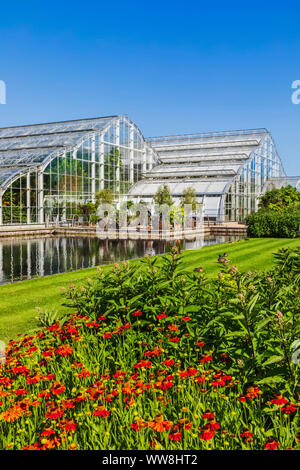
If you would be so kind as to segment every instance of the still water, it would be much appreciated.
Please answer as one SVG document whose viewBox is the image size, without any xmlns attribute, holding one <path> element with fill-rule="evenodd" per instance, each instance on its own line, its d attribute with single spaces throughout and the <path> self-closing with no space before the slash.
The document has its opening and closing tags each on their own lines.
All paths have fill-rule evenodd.
<svg viewBox="0 0 300 470">
<path fill-rule="evenodd" d="M 165 253 L 174 242 L 167 242 L 163 240 L 113 240 L 85 237 L 41 237 L 37 238 L 14 238 L 0 239 L 0 284 L 13 282 L 85 268 L 97 266 L 142 257 L 146 254 L 151 255 Z M 220 243 L 240 238 L 235 236 L 203 237 L 198 236 L 190 240 L 182 240 L 182 249 L 194 249 L 207 245 Z"/>
</svg>

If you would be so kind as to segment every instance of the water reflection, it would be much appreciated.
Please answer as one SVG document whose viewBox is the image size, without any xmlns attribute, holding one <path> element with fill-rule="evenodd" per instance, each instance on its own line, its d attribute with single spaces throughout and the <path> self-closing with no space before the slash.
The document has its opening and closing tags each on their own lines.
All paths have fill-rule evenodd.
<svg viewBox="0 0 300 470">
<path fill-rule="evenodd" d="M 163 240 L 113 240 L 84 237 L 40 237 L 38 238 L 18 238 L 0 239 L 0 284 L 65 272 L 73 270 L 107 264 L 124 260 L 142 257 L 146 254 L 151 255 L 165 253 L 173 242 L 167 242 Z M 238 237 L 224 237 L 197 237 L 182 241 L 182 249 L 193 249 L 208 245 L 237 239 Z"/>
</svg>

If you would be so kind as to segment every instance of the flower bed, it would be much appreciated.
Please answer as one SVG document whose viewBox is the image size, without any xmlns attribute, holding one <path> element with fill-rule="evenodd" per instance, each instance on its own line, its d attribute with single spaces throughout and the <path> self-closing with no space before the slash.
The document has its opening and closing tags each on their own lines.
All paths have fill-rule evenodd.
<svg viewBox="0 0 300 470">
<path fill-rule="evenodd" d="M 271 273 L 241 273 L 233 266 L 229 266 L 226 253 L 219 256 L 220 272 L 216 280 L 208 280 L 202 267 L 192 273 L 177 271 L 180 264 L 180 250 L 175 246 L 159 265 L 158 258 L 141 260 L 140 268 L 126 263 L 115 265 L 114 271 L 104 275 L 100 270 L 98 279 L 78 288 L 71 285 L 66 294 L 75 311 L 67 317 L 57 317 L 32 335 L 21 336 L 8 345 L 5 365 L 0 366 L 0 449 L 7 449 L 215 449 L 299 449 L 299 368 L 295 359 L 295 342 L 299 337 L 299 251 L 282 250 L 277 256 L 277 265 Z"/>
</svg>

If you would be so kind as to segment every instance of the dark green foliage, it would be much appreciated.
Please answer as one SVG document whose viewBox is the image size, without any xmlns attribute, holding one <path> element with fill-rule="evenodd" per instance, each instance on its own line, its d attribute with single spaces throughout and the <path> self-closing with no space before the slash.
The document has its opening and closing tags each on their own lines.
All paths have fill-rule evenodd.
<svg viewBox="0 0 300 470">
<path fill-rule="evenodd" d="M 227 258 L 222 257 L 219 261 L 220 271 L 216 279 L 212 280 L 206 278 L 205 271 L 187 272 L 178 269 L 182 262 L 179 247 L 172 247 L 170 255 L 163 256 L 163 263 L 158 263 L 158 258 L 147 258 L 141 262 L 141 266 L 124 263 L 115 265 L 115 269 L 109 273 L 100 273 L 98 280 L 89 282 L 86 287 L 76 288 L 72 286 L 68 295 L 78 312 L 96 321 L 103 315 L 107 318 L 107 333 L 111 328 L 111 324 L 134 324 L 126 337 L 126 342 L 116 334 L 111 337 L 113 351 L 121 341 L 125 357 L 134 364 L 140 357 L 141 344 L 146 344 L 149 349 L 160 344 L 168 350 L 168 357 L 176 359 L 180 357 L 182 364 L 185 368 L 198 359 L 190 346 L 201 339 L 214 357 L 214 367 L 224 368 L 225 362 L 229 374 L 240 377 L 245 386 L 255 383 L 274 393 L 280 383 L 280 390 L 299 398 L 299 368 L 293 359 L 293 347 L 300 338 L 300 247 L 294 250 L 282 249 L 276 255 L 276 264 L 274 269 L 268 273 L 250 272 L 241 274 L 235 266 L 230 266 Z M 170 333 L 169 326 L 179 325 L 177 333 Z M 169 341 L 169 337 L 174 334 L 178 336 L 178 340 L 175 344 Z M 131 314 L 139 310 L 141 314 L 137 321 Z M 163 319 L 156 320 L 163 312 Z"/>
<path fill-rule="evenodd" d="M 246 220 L 247 228 L 247 235 L 254 237 L 269 237 L 292 238 L 297 237 L 299 233 L 300 217 L 300 209 L 294 209 L 290 208 L 282 211 L 268 210 L 260 210 L 247 216 Z"/>
<path fill-rule="evenodd" d="M 300 193 L 294 186 L 289 185 L 278 189 L 274 189 L 267 191 L 264 195 L 260 197 L 260 201 L 259 206 L 261 208 L 274 210 L 278 211 L 279 210 L 283 210 L 289 207 L 296 206 L 300 204 Z"/>
</svg>

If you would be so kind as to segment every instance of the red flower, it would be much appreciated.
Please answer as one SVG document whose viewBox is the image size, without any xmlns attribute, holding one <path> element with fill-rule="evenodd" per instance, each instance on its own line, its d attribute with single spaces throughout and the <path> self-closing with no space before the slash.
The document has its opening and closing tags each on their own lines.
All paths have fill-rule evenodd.
<svg viewBox="0 0 300 470">
<path fill-rule="evenodd" d="M 65 431 L 76 431 L 77 424 L 72 420 L 64 420 L 66 421 L 62 422 L 59 424 L 61 428 Z"/>
<path fill-rule="evenodd" d="M 58 418 L 62 418 L 64 416 L 64 412 L 58 409 L 56 410 L 45 413 L 45 417 L 51 420 L 57 419 Z"/>
<path fill-rule="evenodd" d="M 163 351 L 163 349 L 156 347 L 151 351 L 146 351 L 144 354 L 144 356 L 148 357 L 152 357 L 159 356 Z"/>
<path fill-rule="evenodd" d="M 211 385 L 214 387 L 223 387 L 227 384 L 226 383 L 224 380 L 220 379 L 217 380 L 212 382 L 211 381 Z"/>
<path fill-rule="evenodd" d="M 50 380 L 55 379 L 55 374 L 51 373 L 46 375 L 42 378 L 45 380 Z"/>
<path fill-rule="evenodd" d="M 47 437 L 55 434 L 55 431 L 51 428 L 45 428 L 45 429 L 41 434 L 41 436 L 43 436 Z"/>
<path fill-rule="evenodd" d="M 214 413 L 213 413 L 208 410 L 202 415 L 203 420 L 204 419 L 214 419 L 215 417 Z"/>
<path fill-rule="evenodd" d="M 164 319 L 168 316 L 166 314 L 162 313 L 157 315 L 156 314 L 157 319 L 160 319 L 158 320 L 163 319 Z"/>
<path fill-rule="evenodd" d="M 54 383 L 50 390 L 54 395 L 58 395 L 64 392 L 65 390 L 65 386 L 59 382 L 58 381 Z"/>
<path fill-rule="evenodd" d="M 138 430 L 145 428 L 147 425 L 147 423 L 143 421 L 143 420 L 139 418 L 135 423 L 131 424 L 131 428 L 136 431 L 140 431 Z"/>
<path fill-rule="evenodd" d="M 271 400 L 272 403 L 278 405 L 283 405 L 289 402 L 285 399 L 282 394 L 278 393 L 280 394 L 276 394 L 274 399 Z"/>
<path fill-rule="evenodd" d="M 104 406 L 99 406 L 97 410 L 93 412 L 94 417 L 95 416 L 99 416 L 105 418 L 109 417 L 110 411 L 106 410 Z"/>
<path fill-rule="evenodd" d="M 280 411 L 285 413 L 288 414 L 293 413 L 295 412 L 297 408 L 294 404 L 290 403 L 291 404 L 287 404 L 287 405 L 282 407 Z"/>
<path fill-rule="evenodd" d="M 240 435 L 243 439 L 248 440 L 252 440 L 253 436 L 253 435 L 249 430 L 245 429 L 241 434 L 240 432 Z"/>
<path fill-rule="evenodd" d="M 97 320 L 101 321 L 105 321 L 107 317 L 103 316 L 101 316 L 97 318 L 99 319 Z"/>
<path fill-rule="evenodd" d="M 180 338 L 176 337 L 171 337 L 170 336 L 169 341 L 172 342 L 176 343 L 180 341 Z"/>
<path fill-rule="evenodd" d="M 43 351 L 42 354 L 44 357 L 49 357 L 53 355 L 53 351 L 51 350 L 45 350 L 47 351 Z"/>
<path fill-rule="evenodd" d="M 88 328 L 97 328 L 95 329 L 99 328 L 100 324 L 96 322 L 87 322 L 86 325 Z"/>
<path fill-rule="evenodd" d="M 214 431 L 220 429 L 220 426 L 218 422 L 217 422 L 213 419 L 212 421 L 211 419 L 207 425 L 207 429 L 211 429 L 209 430 Z"/>
<path fill-rule="evenodd" d="M 132 313 L 132 316 L 137 317 L 142 315 L 142 312 L 140 311 L 136 311 Z"/>
<path fill-rule="evenodd" d="M 205 346 L 205 342 L 201 341 L 197 341 L 199 342 L 196 342 L 196 345 L 201 348 Z"/>
<path fill-rule="evenodd" d="M 277 442 L 271 437 L 265 445 L 265 448 L 268 450 L 273 450 L 277 448 L 280 444 L 281 443 Z"/>
<path fill-rule="evenodd" d="M 104 338 L 108 339 L 111 338 L 112 334 L 110 332 L 106 332 L 104 335 Z"/>
<path fill-rule="evenodd" d="M 191 319 L 191 317 L 187 316 L 182 317 L 182 320 L 185 321 L 190 321 Z"/>
<path fill-rule="evenodd" d="M 164 361 L 161 363 L 169 367 L 174 365 L 174 361 L 173 359 L 169 359 Z"/>
<path fill-rule="evenodd" d="M 212 356 L 206 355 L 204 355 L 200 360 L 200 362 L 204 363 L 209 362 L 212 360 Z"/>
<path fill-rule="evenodd" d="M 14 366 L 16 367 L 12 367 L 12 370 L 13 374 L 18 375 L 25 375 L 30 373 L 30 369 L 29 369 L 25 366 Z"/>
<path fill-rule="evenodd" d="M 15 390 L 14 389 L 14 394 L 18 396 L 21 395 L 25 395 L 29 393 L 28 391 L 21 387 L 19 389 Z"/>
<path fill-rule="evenodd" d="M 141 360 L 136 364 L 134 365 L 134 369 L 135 367 L 136 369 L 145 367 L 147 368 L 151 368 L 152 364 L 152 362 L 147 360 Z"/>
<path fill-rule="evenodd" d="M 203 440 L 211 440 L 214 436 L 215 432 L 213 430 L 205 429 L 201 432 L 200 437 L 200 439 Z"/>
<path fill-rule="evenodd" d="M 57 331 L 59 328 L 59 324 L 57 323 L 55 323 L 49 327 L 48 330 L 48 331 L 52 332 L 53 331 Z"/>
<path fill-rule="evenodd" d="M 182 438 L 182 433 L 180 432 L 174 432 L 169 434 L 169 439 L 173 441 L 180 441 Z"/>
</svg>

